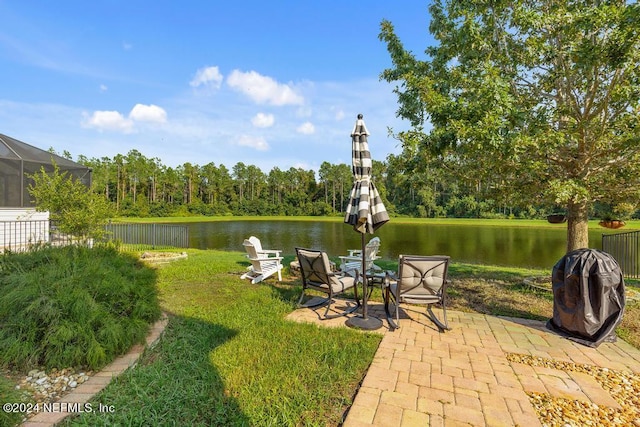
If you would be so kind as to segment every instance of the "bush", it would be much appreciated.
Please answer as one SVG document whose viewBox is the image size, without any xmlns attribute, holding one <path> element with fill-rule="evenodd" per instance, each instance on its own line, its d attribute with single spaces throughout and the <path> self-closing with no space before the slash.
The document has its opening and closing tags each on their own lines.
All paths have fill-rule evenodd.
<svg viewBox="0 0 640 427">
<path fill-rule="evenodd" d="M 108 201 L 102 196 L 90 190 L 79 180 L 65 172 L 61 172 L 54 161 L 52 173 L 41 166 L 40 171 L 32 175 L 27 175 L 33 182 L 28 189 L 30 195 L 35 199 L 37 212 L 49 211 L 51 220 L 55 221 L 60 231 L 73 236 L 79 241 L 84 241 L 94 238 L 101 238 L 104 234 L 104 225 L 111 216 L 111 207 Z"/>
<path fill-rule="evenodd" d="M 26 370 L 34 366 L 51 367 L 84 367 L 92 369 L 100 368 L 128 350 L 133 344 L 143 341 L 149 329 L 149 324 L 159 318 L 160 310 L 157 293 L 155 270 L 145 266 L 135 256 L 120 253 L 112 247 L 101 246 L 94 248 L 70 246 L 62 248 L 44 247 L 28 253 L 9 253 L 0 255 L 0 366 Z"/>
</svg>

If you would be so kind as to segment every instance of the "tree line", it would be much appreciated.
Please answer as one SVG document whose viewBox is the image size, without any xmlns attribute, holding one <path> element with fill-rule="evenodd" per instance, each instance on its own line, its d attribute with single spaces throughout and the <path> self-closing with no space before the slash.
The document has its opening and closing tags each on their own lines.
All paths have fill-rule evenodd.
<svg viewBox="0 0 640 427">
<path fill-rule="evenodd" d="M 254 165 L 238 162 L 230 168 L 222 164 L 209 163 L 200 165 L 188 162 L 176 167 L 167 166 L 158 158 L 149 158 L 134 148 L 125 155 L 119 154 L 113 157 L 89 158 L 81 154 L 75 161 L 92 169 L 92 190 L 108 201 L 115 216 L 153 217 L 202 215 L 209 216 L 226 215 L 339 216 L 344 214 L 353 184 L 351 165 L 323 162 L 317 171 L 291 167 L 286 170 L 275 167 L 267 172 Z M 466 176 L 464 170 L 466 166 L 460 162 L 457 169 L 451 161 L 444 165 L 438 157 L 405 149 L 401 154 L 388 156 L 385 161 L 373 161 L 373 179 L 391 215 L 428 218 L 443 217 L 492 218 L 541 218 L 555 211 L 556 207 L 539 203 L 520 203 L 516 198 L 494 190 L 500 186 L 499 178 L 483 180 Z M 71 159 L 70 153 L 64 152 L 61 156 Z"/>
</svg>

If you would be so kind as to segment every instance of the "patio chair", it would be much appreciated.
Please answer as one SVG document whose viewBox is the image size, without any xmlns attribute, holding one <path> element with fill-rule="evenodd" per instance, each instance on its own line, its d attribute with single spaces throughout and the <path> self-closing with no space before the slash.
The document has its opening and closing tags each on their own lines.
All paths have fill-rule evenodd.
<svg viewBox="0 0 640 427">
<path fill-rule="evenodd" d="M 387 317 L 391 329 L 400 328 L 399 303 L 420 304 L 427 304 L 427 316 L 442 332 L 449 329 L 446 314 L 446 292 L 448 267 L 450 256 L 430 256 L 400 255 L 397 278 L 392 273 L 387 275 L 387 284 L 384 291 L 384 300 Z M 444 323 L 437 318 L 430 307 L 434 304 L 440 304 L 443 312 Z M 393 299 L 395 306 L 395 323 L 391 317 L 389 306 Z"/>
<path fill-rule="evenodd" d="M 380 241 L 379 237 L 373 237 L 367 244 L 364 251 L 365 259 L 365 268 L 367 273 L 369 274 L 373 272 L 381 272 L 382 268 L 375 264 L 374 261 L 380 258 L 377 254 L 380 246 Z M 341 263 L 340 268 L 343 271 L 356 269 L 361 276 L 362 274 L 362 249 L 349 249 L 349 256 L 340 256 Z"/>
<path fill-rule="evenodd" d="M 243 245 L 247 253 L 247 256 L 252 265 L 248 267 L 248 271 L 241 276 L 241 279 L 250 279 L 252 284 L 258 283 L 277 273 L 278 277 L 278 281 L 282 281 L 282 277 L 281 273 L 283 266 L 281 262 L 283 258 L 280 255 L 281 250 L 264 250 L 261 246 L 260 240 L 253 236 L 244 240 Z"/>
<path fill-rule="evenodd" d="M 300 248 L 296 248 L 296 254 L 299 262 L 303 288 L 302 293 L 298 302 L 298 307 L 305 307 L 312 308 L 321 306 L 326 304 L 326 310 L 323 318 L 328 319 L 343 316 L 353 312 L 360 307 L 360 302 L 358 296 L 358 273 L 356 269 L 350 275 L 343 271 L 332 272 L 331 265 L 327 254 L 323 251 Z M 329 311 L 336 295 L 340 294 L 353 287 L 355 295 L 355 304 L 338 314 L 333 315 L 329 315 Z M 307 289 L 315 290 L 327 294 L 327 298 L 313 298 L 303 305 L 303 302 Z"/>
</svg>

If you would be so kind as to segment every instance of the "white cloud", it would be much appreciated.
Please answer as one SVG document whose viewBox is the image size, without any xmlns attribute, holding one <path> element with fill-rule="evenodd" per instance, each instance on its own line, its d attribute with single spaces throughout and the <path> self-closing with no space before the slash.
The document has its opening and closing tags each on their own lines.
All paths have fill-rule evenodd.
<svg viewBox="0 0 640 427">
<path fill-rule="evenodd" d="M 340 121 L 344 119 L 345 117 L 345 113 L 342 109 L 332 108 L 332 110 L 335 110 L 335 119 L 338 121 Z"/>
<path fill-rule="evenodd" d="M 141 122 L 162 123 L 166 122 L 167 115 L 165 110 L 155 105 L 150 105 L 136 104 L 129 113 L 128 117 L 124 117 L 119 111 L 94 111 L 91 116 L 84 113 L 85 118 L 82 124 L 85 127 L 98 129 L 100 131 L 115 131 L 125 133 L 130 133 L 134 132 L 134 128 L 135 122 Z"/>
<path fill-rule="evenodd" d="M 227 84 L 232 88 L 244 94 L 259 104 L 267 104 L 279 106 L 290 105 L 302 105 L 304 102 L 304 98 L 298 94 L 288 85 L 279 83 L 270 77 L 261 75 L 254 71 L 246 72 L 242 72 L 238 70 L 233 70 L 227 79 Z"/>
<path fill-rule="evenodd" d="M 162 123 L 166 122 L 167 116 L 166 111 L 160 107 L 152 104 L 150 105 L 136 104 L 133 108 L 129 114 L 129 118 L 136 121 L 140 121 L 158 123 Z"/>
<path fill-rule="evenodd" d="M 123 49 L 128 51 L 129 50 L 133 49 L 133 45 L 132 44 L 127 42 L 123 42 Z"/>
<path fill-rule="evenodd" d="M 90 117 L 86 116 L 83 125 L 86 127 L 95 128 L 101 131 L 105 130 L 110 131 L 117 131 L 125 133 L 129 133 L 133 132 L 133 120 L 126 118 L 120 113 L 116 111 L 95 111 Z"/>
<path fill-rule="evenodd" d="M 315 126 L 310 122 L 305 122 L 296 129 L 297 132 L 302 134 L 309 135 L 315 133 Z"/>
<path fill-rule="evenodd" d="M 106 92 L 108 89 L 109 88 L 105 85 L 103 84 L 102 83 L 99 87 L 100 92 Z"/>
<path fill-rule="evenodd" d="M 197 70 L 196 74 L 190 83 L 190 86 L 195 87 L 203 86 L 201 85 L 212 87 L 216 89 L 220 88 L 221 84 L 223 80 L 223 76 L 220 72 L 218 66 L 211 66 Z"/>
<path fill-rule="evenodd" d="M 241 135 L 235 143 L 240 146 L 248 147 L 253 148 L 259 151 L 266 151 L 269 149 L 269 145 L 263 137 L 257 137 L 245 135 Z"/>
<path fill-rule="evenodd" d="M 259 113 L 251 119 L 252 123 L 255 127 L 257 127 L 264 128 L 273 126 L 275 119 L 273 115 L 271 114 Z"/>
</svg>

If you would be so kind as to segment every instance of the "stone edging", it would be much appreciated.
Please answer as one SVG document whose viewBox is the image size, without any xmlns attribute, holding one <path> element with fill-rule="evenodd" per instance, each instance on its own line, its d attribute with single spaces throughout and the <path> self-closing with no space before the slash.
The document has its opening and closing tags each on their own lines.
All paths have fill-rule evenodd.
<svg viewBox="0 0 640 427">
<path fill-rule="evenodd" d="M 152 326 L 151 331 L 146 338 L 145 345 L 137 344 L 132 347 L 127 354 L 119 357 L 105 367 L 99 372 L 90 377 L 87 381 L 79 385 L 71 392 L 63 396 L 53 407 L 56 411 L 48 412 L 40 412 L 23 423 L 20 427 L 53 427 L 57 425 L 65 418 L 69 415 L 74 413 L 74 409 L 86 403 L 109 384 L 112 378 L 116 377 L 129 368 L 135 366 L 145 349 L 154 347 L 163 333 L 168 321 L 167 315 L 163 313 L 160 319 Z"/>
</svg>

